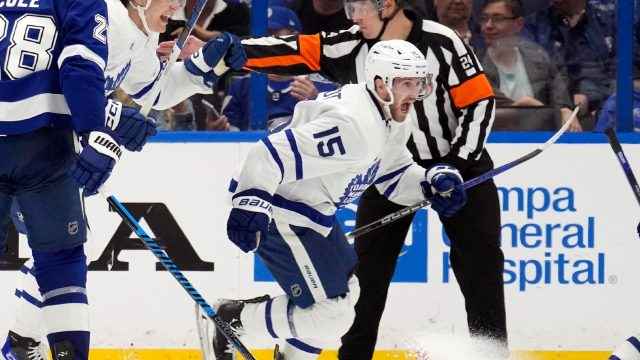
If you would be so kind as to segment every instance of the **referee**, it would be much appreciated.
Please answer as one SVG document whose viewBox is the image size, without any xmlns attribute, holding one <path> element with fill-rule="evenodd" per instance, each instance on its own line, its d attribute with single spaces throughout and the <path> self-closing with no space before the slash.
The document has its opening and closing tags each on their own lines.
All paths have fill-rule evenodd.
<svg viewBox="0 0 640 360">
<path fill-rule="evenodd" d="M 415 103 L 411 114 L 412 136 L 407 145 L 418 163 L 427 168 L 439 162 L 446 162 L 456 167 L 467 180 L 491 170 L 493 162 L 484 147 L 494 119 L 495 104 L 491 87 L 475 55 L 452 29 L 435 22 L 418 19 L 414 12 L 403 8 L 404 0 L 345 0 L 345 12 L 357 24 L 346 31 L 274 38 L 247 39 L 242 42 L 249 59 L 246 66 L 260 72 L 295 75 L 317 72 L 341 84 L 364 82 L 364 60 L 370 46 L 379 40 L 400 39 L 413 43 L 425 54 L 428 64 L 427 79 L 430 89 L 426 98 Z M 451 243 L 450 262 L 464 298 L 469 330 L 472 336 L 487 337 L 503 344 L 505 359 L 508 355 L 503 276 L 504 256 L 500 246 L 500 210 L 496 186 L 491 179 L 467 190 L 468 203 L 452 217 L 440 217 Z M 342 338 L 339 358 L 346 360 L 371 359 L 374 353 L 380 319 L 384 310 L 388 289 L 399 255 L 413 217 L 408 216 L 355 239 L 355 247 L 359 260 L 357 275 L 362 290 L 356 307 L 356 318 L 350 330 Z M 360 227 L 402 208 L 388 200 L 372 186 L 362 195 L 357 211 L 356 226 Z"/>
</svg>

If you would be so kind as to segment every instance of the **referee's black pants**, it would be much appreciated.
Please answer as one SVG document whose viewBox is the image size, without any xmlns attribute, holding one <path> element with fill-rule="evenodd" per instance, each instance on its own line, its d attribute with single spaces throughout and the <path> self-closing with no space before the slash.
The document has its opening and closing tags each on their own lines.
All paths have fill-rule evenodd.
<svg viewBox="0 0 640 360">
<path fill-rule="evenodd" d="M 451 218 L 440 217 L 451 243 L 450 259 L 453 270 L 464 297 L 469 329 L 472 336 L 485 336 L 497 340 L 507 346 L 507 337 L 503 280 L 504 256 L 500 246 L 500 209 L 496 186 L 491 179 L 467 190 L 468 200 L 466 205 Z M 359 261 L 356 273 L 359 280 L 361 291 L 359 299 L 355 307 L 356 315 L 353 325 L 343 337 L 338 357 L 343 360 L 370 360 L 373 355 L 378 333 L 379 324 L 384 308 L 391 279 L 394 273 L 398 257 L 413 218 L 412 214 L 355 239 L 355 248 Z M 389 201 L 372 186 L 363 193 L 359 203 L 356 219 L 356 227 L 360 227 L 405 207 Z M 465 181 L 492 169 L 494 164 L 485 150 L 480 159 L 465 169 L 462 174 Z M 424 161 L 419 164 L 426 168 L 437 162 Z"/>
</svg>

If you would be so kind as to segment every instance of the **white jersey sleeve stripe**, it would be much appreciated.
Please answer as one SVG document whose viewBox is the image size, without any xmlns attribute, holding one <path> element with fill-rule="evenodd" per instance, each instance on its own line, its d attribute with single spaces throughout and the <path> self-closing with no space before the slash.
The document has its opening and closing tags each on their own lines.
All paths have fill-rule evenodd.
<svg viewBox="0 0 640 360">
<path fill-rule="evenodd" d="M 43 93 L 15 102 L 0 102 L 0 121 L 19 121 L 32 118 L 44 113 L 52 113 L 65 115 L 69 115 L 70 111 L 64 96 L 61 94 Z"/>
<path fill-rule="evenodd" d="M 289 142 L 292 152 L 294 156 L 296 176 L 296 180 L 299 180 L 303 178 L 303 173 L 302 158 L 300 153 L 298 149 L 294 134 L 291 130 L 292 129 L 288 129 L 284 131 Z"/>
<path fill-rule="evenodd" d="M 85 59 L 93 62 L 100 67 L 100 69 L 104 71 L 106 65 L 104 59 L 99 56 L 92 51 L 84 45 L 75 44 L 77 45 L 73 45 L 67 46 L 62 50 L 60 55 L 58 59 L 58 67 L 62 68 L 66 59 L 75 56 L 80 56 Z"/>
</svg>

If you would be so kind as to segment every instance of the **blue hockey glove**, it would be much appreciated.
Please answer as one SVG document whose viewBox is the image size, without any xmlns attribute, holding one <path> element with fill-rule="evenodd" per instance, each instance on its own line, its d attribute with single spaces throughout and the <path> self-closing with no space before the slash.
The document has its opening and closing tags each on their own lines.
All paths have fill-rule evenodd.
<svg viewBox="0 0 640 360">
<path fill-rule="evenodd" d="M 120 139 L 121 145 L 130 151 L 141 151 L 143 147 L 150 137 L 157 134 L 157 127 L 153 118 L 145 118 L 135 107 L 124 106 L 119 102 L 109 99 L 106 108 L 106 116 L 105 125 L 116 133 Z"/>
<path fill-rule="evenodd" d="M 241 70 L 245 65 L 248 59 L 240 40 L 236 35 L 230 34 L 232 38 L 232 41 L 226 56 L 225 58 L 225 62 L 227 66 L 235 70 Z"/>
<path fill-rule="evenodd" d="M 99 188 L 109 177 L 116 163 L 119 159 L 122 153 L 119 143 L 119 138 L 116 133 L 106 127 L 102 127 L 93 130 L 83 137 L 83 149 L 72 166 L 70 171 L 75 180 L 84 188 L 83 193 L 84 197 L 96 194 Z"/>
<path fill-rule="evenodd" d="M 273 197 L 265 191 L 252 189 L 244 191 L 233 196 L 233 208 L 229 216 L 227 224 L 227 233 L 230 240 L 244 252 L 256 251 L 261 243 L 265 241 L 268 233 L 269 224 L 271 220 L 272 207 L 271 202 Z"/>
<path fill-rule="evenodd" d="M 222 34 L 210 40 L 201 48 L 184 61 L 185 67 L 188 72 L 196 76 L 202 77 L 205 85 L 209 87 L 213 87 L 221 75 L 230 67 L 237 69 L 242 68 L 246 60 L 246 56 L 238 38 L 234 35 L 224 31 Z"/>
<path fill-rule="evenodd" d="M 425 181 L 421 182 L 422 190 L 426 198 L 432 200 L 431 208 L 439 214 L 445 217 L 451 217 L 466 204 L 467 197 L 466 192 L 462 187 L 463 179 L 460 173 L 456 168 L 444 163 L 439 163 L 428 169 L 425 176 Z"/>
</svg>

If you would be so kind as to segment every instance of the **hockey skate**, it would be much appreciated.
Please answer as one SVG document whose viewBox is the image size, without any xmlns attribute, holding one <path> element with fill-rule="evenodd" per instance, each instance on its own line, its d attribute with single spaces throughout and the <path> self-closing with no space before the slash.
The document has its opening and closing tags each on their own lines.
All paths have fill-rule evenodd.
<svg viewBox="0 0 640 360">
<path fill-rule="evenodd" d="M 31 338 L 27 337 L 23 337 L 11 331 L 10 330 L 7 339 L 2 349 L 3 359 L 12 360 L 47 360 L 48 358 L 45 346 Z"/>
<path fill-rule="evenodd" d="M 243 331 L 240 316 L 242 310 L 247 303 L 258 303 L 266 301 L 270 299 L 269 295 L 265 295 L 257 298 L 246 300 L 238 300 L 220 299 L 212 306 L 216 311 L 219 318 L 229 324 L 233 331 L 237 334 Z M 212 331 L 213 337 L 212 343 L 216 360 L 236 360 L 236 353 L 235 349 L 225 336 L 221 330 L 214 326 Z"/>
</svg>

